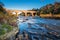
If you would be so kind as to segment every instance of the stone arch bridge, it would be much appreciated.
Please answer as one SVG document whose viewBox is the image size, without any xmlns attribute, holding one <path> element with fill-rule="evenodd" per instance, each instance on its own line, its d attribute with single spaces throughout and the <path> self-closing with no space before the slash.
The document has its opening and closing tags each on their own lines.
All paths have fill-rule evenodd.
<svg viewBox="0 0 60 40">
<path fill-rule="evenodd" d="M 34 16 L 38 13 L 36 11 L 26 10 L 9 10 L 10 14 L 12 14 L 17 16 L 21 14 L 24 14 L 25 16 Z M 30 14 L 31 15 L 29 15 L 29 14 Z"/>
</svg>

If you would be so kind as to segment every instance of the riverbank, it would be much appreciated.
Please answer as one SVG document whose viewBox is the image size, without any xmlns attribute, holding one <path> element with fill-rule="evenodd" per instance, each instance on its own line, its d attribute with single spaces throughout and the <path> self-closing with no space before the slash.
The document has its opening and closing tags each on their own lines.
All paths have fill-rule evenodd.
<svg viewBox="0 0 60 40">
<path fill-rule="evenodd" d="M 54 15 L 50 14 L 40 14 L 41 19 L 42 18 L 53 19 L 60 20 L 60 14 L 52 14 Z"/>
<path fill-rule="evenodd" d="M 60 20 L 60 17 L 42 17 L 40 18 L 51 19 Z"/>
<path fill-rule="evenodd" d="M 18 31 L 18 28 L 16 27 L 14 27 L 12 31 L 0 36 L 0 40 L 10 40 L 13 39 L 11 40 L 15 39 L 15 36 Z"/>
</svg>

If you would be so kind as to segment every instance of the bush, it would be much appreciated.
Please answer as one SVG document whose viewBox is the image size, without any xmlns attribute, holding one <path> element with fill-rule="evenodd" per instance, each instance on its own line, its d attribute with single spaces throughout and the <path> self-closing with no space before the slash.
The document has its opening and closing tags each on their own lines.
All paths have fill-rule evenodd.
<svg viewBox="0 0 60 40">
<path fill-rule="evenodd" d="M 0 35 L 2 35 L 6 33 L 7 32 L 3 29 L 0 29 Z"/>
<path fill-rule="evenodd" d="M 2 28 L 6 29 L 7 32 L 11 31 L 13 29 L 12 26 L 5 24 L 4 25 L 3 23 Z"/>
<path fill-rule="evenodd" d="M 6 33 L 11 31 L 12 29 L 13 31 L 13 27 L 9 25 L 5 24 L 2 24 L 1 28 L 0 29 L 0 35 L 2 35 Z"/>
</svg>

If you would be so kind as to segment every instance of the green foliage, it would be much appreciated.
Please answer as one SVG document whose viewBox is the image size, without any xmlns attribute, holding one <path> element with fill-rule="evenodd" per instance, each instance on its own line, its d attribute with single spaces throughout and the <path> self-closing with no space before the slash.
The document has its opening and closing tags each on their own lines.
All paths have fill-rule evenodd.
<svg viewBox="0 0 60 40">
<path fill-rule="evenodd" d="M 0 4 L 0 24 L 4 23 L 4 20 L 6 22 L 7 21 L 6 18 L 7 14 L 5 13 L 7 13 L 4 7 L 4 5 L 1 1 Z"/>
<path fill-rule="evenodd" d="M 3 23 L 2 28 L 7 29 L 6 31 L 8 32 L 12 30 L 12 26 L 5 24 L 4 25 Z"/>
<path fill-rule="evenodd" d="M 4 6 L 3 8 L 4 5 L 1 1 L 0 3 L 0 11 L 3 12 L 4 12 Z"/>
<path fill-rule="evenodd" d="M 49 14 L 50 13 L 55 14 L 59 14 L 60 12 L 60 3 L 56 2 L 53 6 L 53 4 L 49 4 L 45 6 L 41 7 L 39 11 L 41 12 L 39 13 L 45 14 Z"/>
<path fill-rule="evenodd" d="M 8 12 L 7 13 L 4 7 L 4 5 L 1 1 L 0 3 L 0 24 L 3 26 L 0 26 L 0 35 L 2 35 L 6 33 L 11 31 L 12 29 L 13 31 L 13 27 L 7 24 L 12 23 L 10 22 L 16 19 L 16 17 L 14 16 L 10 16 L 7 14 Z"/>
<path fill-rule="evenodd" d="M 36 8 L 38 9 L 34 8 L 33 7 L 32 11 L 38 11 L 40 9 Z"/>
<path fill-rule="evenodd" d="M 0 35 L 2 35 L 6 33 L 6 31 L 5 30 L 1 28 L 0 31 Z"/>
<path fill-rule="evenodd" d="M 6 33 L 11 31 L 12 29 L 13 31 L 13 27 L 9 25 L 5 24 L 1 24 L 3 25 L 0 27 L 0 35 L 2 35 Z"/>
</svg>

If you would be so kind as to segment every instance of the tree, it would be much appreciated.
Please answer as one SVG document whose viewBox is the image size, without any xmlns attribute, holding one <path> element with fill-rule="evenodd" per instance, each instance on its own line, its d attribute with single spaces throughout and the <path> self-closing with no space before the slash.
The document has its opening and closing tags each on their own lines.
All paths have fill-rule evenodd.
<svg viewBox="0 0 60 40">
<path fill-rule="evenodd" d="M 1 1 L 0 4 L 0 19 L 2 20 L 0 20 L 3 24 L 4 20 L 7 20 L 5 19 L 6 17 L 6 13 L 7 13 L 4 7 L 4 5 Z"/>
<path fill-rule="evenodd" d="M 60 3 L 59 2 L 55 2 L 54 7 L 54 14 L 59 14 L 60 12 Z"/>
<path fill-rule="evenodd" d="M 2 11 L 3 13 L 4 7 L 3 9 L 4 5 L 1 1 L 0 3 L 0 11 Z"/>
<path fill-rule="evenodd" d="M 38 9 L 34 8 L 33 7 L 32 11 L 38 11 L 40 9 L 36 8 Z"/>
</svg>

